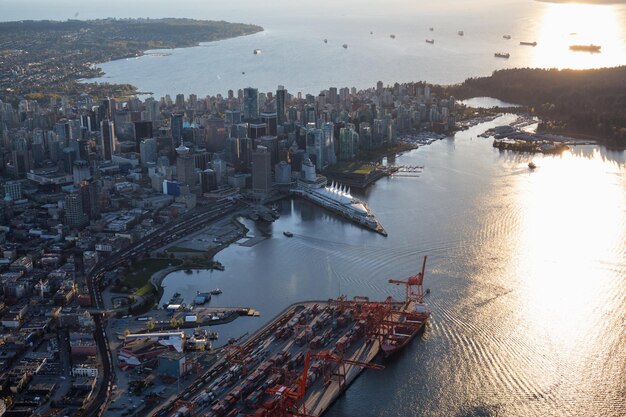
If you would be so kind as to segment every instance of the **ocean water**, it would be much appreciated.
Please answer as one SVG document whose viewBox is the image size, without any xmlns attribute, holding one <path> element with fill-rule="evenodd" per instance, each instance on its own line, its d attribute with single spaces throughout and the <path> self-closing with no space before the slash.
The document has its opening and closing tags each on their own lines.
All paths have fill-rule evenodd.
<svg viewBox="0 0 626 417">
<path fill-rule="evenodd" d="M 197 47 L 172 50 L 168 56 L 146 56 L 101 64 L 106 75 L 97 81 L 129 83 L 158 97 L 178 93 L 204 95 L 213 95 L 250 86 L 258 87 L 262 91 L 274 91 L 279 83 L 290 91 L 315 94 L 331 86 L 368 88 L 380 80 L 387 84 L 421 80 L 433 83 L 458 83 L 469 77 L 486 76 L 496 69 L 518 67 L 593 68 L 626 64 L 626 5 L 622 2 L 606 5 L 540 2 L 531 0 L 443 0 L 432 2 L 405 0 L 336 1 L 322 0 L 316 2 L 243 0 L 227 2 L 193 0 L 175 3 L 158 0 L 92 2 L 32 0 L 24 2 L 2 0 L 2 20 L 51 18 L 156 17 L 173 16 L 255 23 L 264 27 L 265 31 L 251 36 L 204 44 Z M 603 52 L 594 54 L 569 51 L 569 44 L 601 44 Z M 494 58 L 494 52 L 509 52 L 510 59 Z M 537 47 L 521 46 L 519 41 L 537 41 Z M 262 49 L 261 54 L 253 55 L 253 49 Z M 434 39 L 434 44 L 425 43 L 425 39 Z"/>
<path fill-rule="evenodd" d="M 397 157 L 396 164 L 425 166 L 418 178 L 398 177 L 381 179 L 362 195 L 388 231 L 386 238 L 361 228 L 302 200 L 284 200 L 281 205 L 282 216 L 272 225 L 261 226 L 245 221 L 252 233 L 268 237 L 252 248 L 232 245 L 216 256 L 226 267 L 224 272 L 171 273 L 164 281 L 163 303 L 177 291 L 190 301 L 198 290 L 223 289 L 223 294 L 212 299 L 211 306 L 249 306 L 261 311 L 261 318 L 242 318 L 218 328 L 222 342 L 255 330 L 289 304 L 303 300 L 362 295 L 381 300 L 390 294 L 401 300 L 404 289 L 386 283 L 389 278 L 405 278 L 419 271 L 423 255 L 428 255 L 424 285 L 432 290 L 427 300 L 434 312 L 424 334 L 398 355 L 385 363 L 385 371 L 366 370 L 326 414 L 332 417 L 357 416 L 623 416 L 626 404 L 626 333 L 626 158 L 623 152 L 611 152 L 595 146 L 579 146 L 559 156 L 524 155 L 501 152 L 491 146 L 491 140 L 476 137 L 487 128 L 513 120 L 514 116 L 505 116 Z M 538 167 L 532 172 L 527 165 L 531 157 Z M 285 229 L 295 234 L 291 239 L 282 235 Z"/>
</svg>

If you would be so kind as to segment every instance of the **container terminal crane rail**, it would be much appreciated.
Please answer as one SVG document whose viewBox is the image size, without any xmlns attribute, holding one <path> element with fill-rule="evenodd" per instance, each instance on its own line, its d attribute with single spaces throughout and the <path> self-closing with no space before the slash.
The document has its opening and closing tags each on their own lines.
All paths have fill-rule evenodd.
<svg viewBox="0 0 626 417">
<path fill-rule="evenodd" d="M 365 368 L 383 370 L 383 366 L 372 361 L 381 353 L 385 359 L 404 348 L 423 328 L 430 315 L 430 311 L 424 301 L 424 293 L 422 287 L 426 257 L 421 272 L 404 280 L 389 280 L 389 283 L 406 286 L 405 301 L 396 301 L 389 296 L 385 301 L 371 301 L 366 297 L 355 297 L 350 301 L 344 296 L 326 301 L 297 303 L 291 306 L 242 344 L 227 345 L 219 360 L 184 393 L 151 415 L 162 417 L 168 416 L 183 417 L 203 416 L 220 417 L 255 417 L 320 416 Z"/>
</svg>

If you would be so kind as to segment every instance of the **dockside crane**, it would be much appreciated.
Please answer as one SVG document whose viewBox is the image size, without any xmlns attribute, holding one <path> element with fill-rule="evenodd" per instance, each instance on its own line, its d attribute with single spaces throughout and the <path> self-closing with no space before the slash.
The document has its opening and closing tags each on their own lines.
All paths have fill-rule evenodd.
<svg viewBox="0 0 626 417">
<path fill-rule="evenodd" d="M 424 299 L 423 286 L 423 281 L 426 262 L 428 256 L 424 256 L 424 258 L 421 272 L 415 275 L 409 277 L 405 280 L 399 280 L 391 279 L 387 282 L 398 285 L 405 285 L 406 289 L 406 303 L 413 301 L 418 303 L 422 303 Z"/>
<path fill-rule="evenodd" d="M 271 411 L 271 417 L 313 417 L 306 413 L 305 395 L 306 395 L 307 382 L 311 353 L 307 351 L 304 361 L 304 367 L 302 373 L 298 378 L 296 382 L 293 386 L 277 385 L 266 390 L 267 393 L 274 396 L 278 400 L 275 406 Z"/>
<path fill-rule="evenodd" d="M 332 377 L 338 377 L 338 382 L 341 392 L 347 387 L 346 372 L 346 365 L 358 366 L 364 368 L 379 370 L 383 370 L 384 366 L 372 363 L 345 359 L 344 354 L 344 349 L 340 347 L 338 355 L 329 350 L 324 350 L 312 355 L 312 357 L 326 363 L 329 373 L 326 374 L 324 383 L 326 385 L 332 382 Z M 331 362 L 335 367 L 330 367 Z"/>
</svg>

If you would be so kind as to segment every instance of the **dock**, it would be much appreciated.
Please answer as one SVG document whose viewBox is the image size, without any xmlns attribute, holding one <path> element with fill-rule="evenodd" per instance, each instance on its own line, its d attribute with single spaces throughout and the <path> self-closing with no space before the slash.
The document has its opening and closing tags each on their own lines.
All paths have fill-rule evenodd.
<svg viewBox="0 0 626 417">
<path fill-rule="evenodd" d="M 253 415 L 261 417 L 280 415 L 300 415 L 321 416 L 359 374 L 366 368 L 382 370 L 382 366 L 374 362 L 380 351 L 379 332 L 372 330 L 372 314 L 378 306 L 383 305 L 387 308 L 397 308 L 405 303 L 387 301 L 383 303 L 370 302 L 366 297 L 355 297 L 355 301 L 348 301 L 344 297 L 336 300 L 301 302 L 290 306 L 242 343 L 228 345 L 221 349 L 218 360 L 193 386 L 174 401 L 158 410 L 154 415 L 161 417 L 179 415 L 203 415 L 217 417 L 241 415 Z"/>
</svg>

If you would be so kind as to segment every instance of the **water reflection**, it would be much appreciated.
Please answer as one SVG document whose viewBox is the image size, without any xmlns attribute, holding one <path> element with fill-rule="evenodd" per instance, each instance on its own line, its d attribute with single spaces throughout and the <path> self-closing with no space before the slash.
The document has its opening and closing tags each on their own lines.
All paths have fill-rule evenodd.
<svg viewBox="0 0 626 417">
<path fill-rule="evenodd" d="M 579 69 L 616 66 L 624 63 L 626 56 L 622 42 L 624 35 L 623 20 L 621 23 L 619 6 L 596 5 L 568 3 L 566 4 L 548 4 L 541 20 L 537 41 L 538 45 L 533 51 L 532 66 L 546 68 L 566 68 Z M 602 46 L 601 53 L 574 52 L 569 50 L 569 46 L 575 44 L 593 44 Z"/>
</svg>

